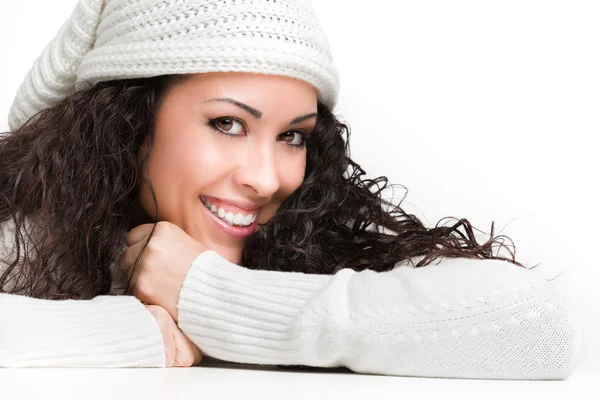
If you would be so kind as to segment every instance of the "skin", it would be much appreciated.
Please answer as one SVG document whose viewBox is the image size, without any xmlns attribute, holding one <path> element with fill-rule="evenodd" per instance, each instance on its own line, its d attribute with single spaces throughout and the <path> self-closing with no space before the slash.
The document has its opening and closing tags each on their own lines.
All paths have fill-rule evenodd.
<svg viewBox="0 0 600 400">
<path fill-rule="evenodd" d="M 306 149 L 291 146 L 305 142 L 298 130 L 310 135 L 316 123 L 316 115 L 290 126 L 292 119 L 317 112 L 317 90 L 304 81 L 282 76 L 234 72 L 194 74 L 173 88 L 166 96 L 157 114 L 155 142 L 147 163 L 148 173 L 157 199 L 159 211 L 158 220 L 173 223 L 209 250 L 213 250 L 233 263 L 239 264 L 246 239 L 232 236 L 220 230 L 205 212 L 199 196 L 204 195 L 225 199 L 236 199 L 261 204 L 257 218 L 260 223 L 268 221 L 275 213 L 283 201 L 297 189 L 303 181 L 306 163 Z M 137 203 L 145 216 L 140 222 L 150 222 L 155 210 L 151 192 L 146 185 L 141 185 Z M 230 98 L 259 110 L 262 114 L 259 119 L 246 110 L 229 102 L 206 100 Z M 227 136 L 219 133 L 210 125 L 209 119 L 224 118 L 215 122 L 220 129 L 233 135 Z M 234 117 L 238 123 L 225 117 Z"/>
</svg>

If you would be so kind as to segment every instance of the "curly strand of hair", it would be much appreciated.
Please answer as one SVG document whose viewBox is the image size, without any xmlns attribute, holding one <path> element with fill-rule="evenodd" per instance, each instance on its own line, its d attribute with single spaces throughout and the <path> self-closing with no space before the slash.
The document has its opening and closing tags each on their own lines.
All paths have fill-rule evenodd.
<svg viewBox="0 0 600 400">
<path fill-rule="evenodd" d="M 275 216 L 250 237 L 244 250 L 242 261 L 247 268 L 286 271 L 299 271 L 321 274 L 332 274 L 342 269 L 386 271 L 392 268 L 399 262 L 420 256 L 424 256 L 414 267 L 423 267 L 442 257 L 489 259 L 503 260 L 524 267 L 521 263 L 515 260 L 515 255 L 499 236 L 494 238 L 494 226 L 492 222 L 491 238 L 483 244 L 478 243 L 469 220 L 462 218 L 451 227 L 437 226 L 445 220 L 455 217 L 442 218 L 434 228 L 428 228 L 414 215 L 405 213 L 400 206 L 404 196 L 397 205 L 381 197 L 389 182 L 385 176 L 370 179 L 365 177 L 365 171 L 350 158 L 349 144 L 350 132 L 348 126 L 336 119 L 332 113 L 320 104 L 317 124 L 308 145 L 307 168 L 303 185 L 282 204 Z M 511 257 L 507 258 L 499 255 L 501 248 L 507 248 Z M 493 245 L 501 241 L 497 255 L 493 255 Z M 392 206 L 392 210 L 385 210 L 383 206 Z M 465 229 L 466 235 L 460 231 L 461 226 Z M 282 229 L 287 226 L 295 229 Z"/>
<path fill-rule="evenodd" d="M 50 299 L 87 299 L 110 292 L 112 280 L 110 266 L 122 252 L 124 237 L 131 221 L 131 213 L 138 186 L 137 153 L 145 137 L 152 133 L 154 116 L 168 88 L 178 81 L 179 77 L 161 76 L 150 78 L 103 82 L 75 92 L 52 107 L 37 113 L 18 129 L 0 137 L 0 221 L 12 220 L 15 229 L 12 240 L 17 253 L 0 277 L 0 291 Z"/>
<path fill-rule="evenodd" d="M 126 234 L 132 227 L 140 174 L 152 193 L 157 217 L 158 205 L 145 166 L 153 144 L 154 116 L 169 88 L 186 78 L 181 75 L 103 82 L 78 91 L 52 107 L 39 113 L 14 132 L 0 137 L 0 221 L 14 220 L 16 257 L 0 277 L 0 290 L 18 293 L 49 299 L 87 299 L 110 292 L 112 279 L 110 267 L 122 253 Z M 414 215 L 406 213 L 400 206 L 404 197 L 397 203 L 383 199 L 384 190 L 390 186 L 387 177 L 367 178 L 366 173 L 350 156 L 350 128 L 319 102 L 317 124 L 307 143 L 307 162 L 304 182 L 281 206 L 273 217 L 251 236 L 243 250 L 242 265 L 251 269 L 294 271 L 319 274 L 332 274 L 342 269 L 386 271 L 402 261 L 424 256 L 415 267 L 423 267 L 442 257 L 457 257 L 504 260 L 522 266 L 500 236 L 494 238 L 494 224 L 489 241 L 478 245 L 470 222 L 463 218 L 450 227 L 438 226 L 429 229 Z M 509 249 L 510 259 L 492 254 L 496 243 Z M 146 137 L 150 140 L 149 149 L 138 166 L 138 154 Z M 135 268 L 152 235 L 153 230 L 133 267 Z"/>
</svg>

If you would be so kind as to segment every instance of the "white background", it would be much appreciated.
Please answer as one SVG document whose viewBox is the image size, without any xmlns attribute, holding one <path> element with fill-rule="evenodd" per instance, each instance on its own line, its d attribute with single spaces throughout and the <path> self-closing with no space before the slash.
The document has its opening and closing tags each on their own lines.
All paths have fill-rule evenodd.
<svg viewBox="0 0 600 400">
<path fill-rule="evenodd" d="M 351 155 L 371 177 L 386 175 L 391 183 L 405 186 L 409 191 L 402 208 L 417 215 L 431 228 L 443 216 L 464 217 L 488 235 L 494 220 L 496 232 L 509 236 L 516 245 L 518 260 L 543 272 L 549 279 L 565 272 L 555 281 L 557 289 L 575 309 L 584 327 L 584 355 L 578 371 L 600 373 L 599 282 L 598 246 L 600 219 L 597 212 L 600 163 L 597 153 L 600 130 L 600 2 L 571 0 L 437 1 L 367 1 L 315 0 L 314 4 L 329 39 L 341 82 L 340 100 L 334 112 L 351 127 Z M 0 130 L 8 131 L 7 118 L 12 99 L 31 64 L 69 16 L 76 0 L 30 0 L 0 2 Z M 399 200 L 405 193 L 401 186 L 386 196 Z"/>
</svg>

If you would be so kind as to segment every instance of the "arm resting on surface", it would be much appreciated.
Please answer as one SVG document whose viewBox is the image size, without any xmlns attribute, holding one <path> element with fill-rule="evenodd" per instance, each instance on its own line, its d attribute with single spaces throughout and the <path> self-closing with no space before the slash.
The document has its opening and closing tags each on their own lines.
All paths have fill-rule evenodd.
<svg viewBox="0 0 600 400">
<path fill-rule="evenodd" d="M 149 310 L 137 298 L 130 296 L 98 296 L 90 300 L 45 300 L 7 293 L 0 293 L 0 367 L 164 367 L 166 363 L 165 349 L 160 327 Z M 15 245 L 13 241 L 14 225 L 12 219 L 0 223 L 0 275 L 15 257 Z"/>
<path fill-rule="evenodd" d="M 548 282 L 535 271 L 527 270 L 505 261 L 448 258 L 421 268 L 398 264 L 393 270 L 385 272 L 342 270 L 334 275 L 316 275 L 293 272 L 251 270 L 232 263 L 212 251 L 206 251 L 195 260 L 184 282 L 179 301 L 179 327 L 207 356 L 239 363 L 325 367 L 345 367 L 360 373 L 408 376 L 495 379 L 563 379 L 571 374 L 578 361 L 582 337 L 579 323 Z"/>
<path fill-rule="evenodd" d="M 98 296 L 91 300 L 44 300 L 24 296 L 2 293 L 0 297 L 0 367 L 165 367 L 165 350 L 161 332 L 153 316 L 137 298 L 129 296 Z"/>
</svg>

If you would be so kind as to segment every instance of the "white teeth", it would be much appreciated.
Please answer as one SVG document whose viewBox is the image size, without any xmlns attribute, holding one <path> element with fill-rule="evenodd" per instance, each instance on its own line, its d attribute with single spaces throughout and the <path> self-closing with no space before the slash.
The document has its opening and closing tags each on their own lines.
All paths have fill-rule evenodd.
<svg viewBox="0 0 600 400">
<path fill-rule="evenodd" d="M 220 218 L 225 221 L 231 225 L 249 225 L 255 221 L 257 216 L 256 214 L 253 214 L 245 216 L 240 213 L 234 215 L 232 212 L 227 212 L 222 208 L 218 208 L 214 205 L 206 200 L 202 195 L 201 199 L 206 206 L 215 214 Z"/>
<path fill-rule="evenodd" d="M 239 225 L 244 221 L 245 217 L 243 214 L 239 213 L 237 214 L 236 214 L 233 220 L 233 223 Z"/>
</svg>

